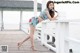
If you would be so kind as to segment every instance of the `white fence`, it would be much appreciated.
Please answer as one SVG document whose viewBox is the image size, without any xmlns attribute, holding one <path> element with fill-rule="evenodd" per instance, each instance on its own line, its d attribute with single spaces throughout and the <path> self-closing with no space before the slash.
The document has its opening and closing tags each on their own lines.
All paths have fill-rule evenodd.
<svg viewBox="0 0 80 53">
<path fill-rule="evenodd" d="M 76 44 L 80 44 L 80 40 L 77 40 L 73 38 L 69 37 L 69 23 L 72 22 L 80 22 L 80 20 L 75 20 L 77 19 L 73 20 L 63 20 L 49 21 L 50 22 L 45 21 L 42 23 L 41 34 L 41 38 L 40 35 L 38 39 L 41 40 L 42 44 L 49 48 L 50 49 L 54 50 L 56 53 L 69 53 L 69 43 L 71 42 L 75 42 Z M 51 41 L 55 39 L 53 39 L 52 40 L 52 36 L 53 38 L 54 36 L 56 41 L 55 42 Z M 48 38 L 50 39 L 48 41 L 47 37 Z M 38 30 L 38 29 L 37 28 L 37 30 Z M 39 28 L 39 30 L 40 30 L 40 29 Z M 75 30 L 75 32 L 76 32 L 76 31 Z M 40 32 L 39 31 L 39 33 L 40 33 Z M 49 36 L 50 37 L 48 37 L 48 36 Z M 40 38 L 42 39 L 39 39 Z"/>
</svg>

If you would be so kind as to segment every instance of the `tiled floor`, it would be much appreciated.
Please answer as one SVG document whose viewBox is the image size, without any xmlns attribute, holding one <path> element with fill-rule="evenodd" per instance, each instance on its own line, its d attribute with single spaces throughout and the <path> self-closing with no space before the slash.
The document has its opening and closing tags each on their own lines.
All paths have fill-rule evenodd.
<svg viewBox="0 0 80 53">
<path fill-rule="evenodd" d="M 30 42 L 29 40 L 24 43 L 20 48 L 19 51 L 17 47 L 17 42 L 21 41 L 22 40 L 26 37 L 28 36 L 23 32 L 21 31 L 0 31 L 0 45 L 8 45 L 8 53 L 55 53 L 51 51 L 46 48 L 47 47 L 42 46 L 40 42 L 36 40 L 35 41 L 35 49 L 36 47 L 37 51 L 32 51 L 30 47 L 31 47 Z"/>
</svg>

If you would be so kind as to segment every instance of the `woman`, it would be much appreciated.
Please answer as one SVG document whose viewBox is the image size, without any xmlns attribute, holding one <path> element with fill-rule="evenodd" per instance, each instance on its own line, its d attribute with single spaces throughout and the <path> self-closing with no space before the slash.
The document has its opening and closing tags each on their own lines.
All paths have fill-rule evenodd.
<svg viewBox="0 0 80 53">
<path fill-rule="evenodd" d="M 29 39 L 30 39 L 31 43 L 31 47 L 33 51 L 35 51 L 34 44 L 34 37 L 33 39 L 34 36 L 35 26 L 42 21 L 48 19 L 52 21 L 53 20 L 55 20 L 58 15 L 57 16 L 53 16 L 55 15 L 55 12 L 58 12 L 54 10 L 54 2 L 53 1 L 49 1 L 48 0 L 46 9 L 42 12 L 41 12 L 40 16 L 36 18 L 34 17 L 33 17 L 29 20 L 30 24 L 30 32 L 29 36 L 22 41 L 18 43 L 18 48 L 26 41 Z"/>
</svg>

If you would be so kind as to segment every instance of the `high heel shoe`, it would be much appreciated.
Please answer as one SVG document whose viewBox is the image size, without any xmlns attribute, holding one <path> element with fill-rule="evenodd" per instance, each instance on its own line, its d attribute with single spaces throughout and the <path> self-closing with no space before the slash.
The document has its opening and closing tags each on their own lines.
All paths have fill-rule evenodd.
<svg viewBox="0 0 80 53">
<path fill-rule="evenodd" d="M 31 46 L 31 47 L 33 51 L 38 51 L 33 47 L 35 46 Z"/>
<path fill-rule="evenodd" d="M 18 44 L 17 42 L 18 48 L 19 50 L 22 44 L 19 42 Z"/>
</svg>

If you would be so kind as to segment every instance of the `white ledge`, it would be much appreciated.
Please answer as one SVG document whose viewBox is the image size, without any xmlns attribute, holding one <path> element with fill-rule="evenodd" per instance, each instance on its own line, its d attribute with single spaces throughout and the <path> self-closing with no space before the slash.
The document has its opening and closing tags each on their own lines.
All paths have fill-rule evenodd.
<svg viewBox="0 0 80 53">
<path fill-rule="evenodd" d="M 80 22 L 80 19 L 56 19 L 58 20 L 51 21 L 48 19 L 49 20 L 42 21 L 42 23 L 46 23 L 55 22 Z"/>
</svg>

